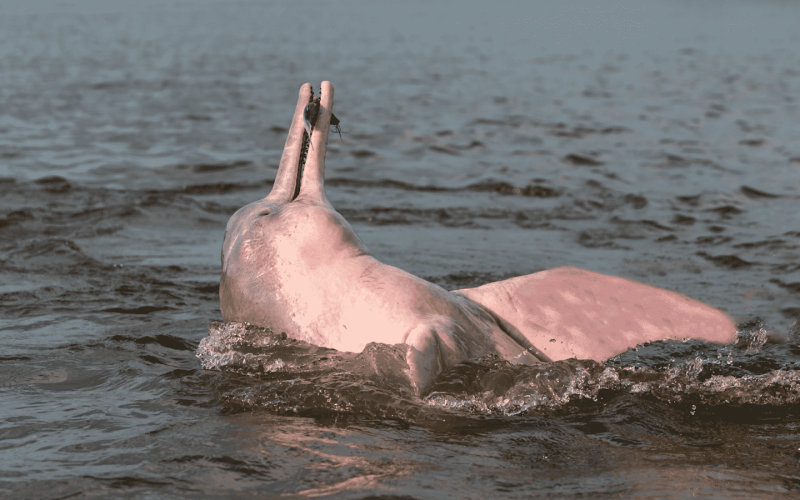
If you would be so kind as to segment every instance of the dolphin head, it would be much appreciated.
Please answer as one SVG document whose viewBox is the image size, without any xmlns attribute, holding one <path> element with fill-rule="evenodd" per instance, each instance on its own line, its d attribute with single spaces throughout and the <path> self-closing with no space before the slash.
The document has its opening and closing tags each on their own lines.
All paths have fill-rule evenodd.
<svg viewBox="0 0 800 500">
<path fill-rule="evenodd" d="M 292 318 L 297 309 L 314 307 L 315 284 L 341 270 L 349 260 L 371 256 L 350 225 L 331 205 L 325 196 L 324 183 L 325 156 L 333 101 L 333 86 L 328 82 L 322 82 L 321 97 L 312 101 L 311 85 L 306 84 L 301 87 L 295 112 L 274 184 L 268 196 L 244 207 L 234 214 L 227 225 L 222 251 L 222 272 L 220 286 L 220 303 L 223 316 L 227 321 L 245 321 L 294 332 L 297 326 Z M 304 166 L 300 164 L 305 130 L 311 117 L 315 120 L 311 145 Z"/>
</svg>

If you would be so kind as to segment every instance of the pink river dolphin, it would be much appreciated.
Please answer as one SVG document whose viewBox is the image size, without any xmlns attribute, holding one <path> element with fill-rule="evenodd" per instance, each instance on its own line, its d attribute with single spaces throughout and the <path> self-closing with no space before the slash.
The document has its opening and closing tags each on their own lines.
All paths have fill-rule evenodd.
<svg viewBox="0 0 800 500">
<path fill-rule="evenodd" d="M 443 369 L 466 360 L 495 353 L 513 363 L 531 364 L 574 358 L 604 361 L 644 342 L 690 338 L 727 344 L 735 339 L 736 329 L 731 319 L 717 309 L 673 291 L 573 267 L 561 267 L 467 289 L 450 291 L 375 259 L 345 219 L 330 204 L 324 190 L 325 158 L 335 90 L 329 82 L 322 82 L 319 109 L 304 168 L 300 167 L 305 128 L 303 113 L 313 96 L 309 83 L 302 86 L 274 185 L 269 195 L 238 210 L 228 222 L 223 245 L 220 299 L 223 319 L 262 326 L 297 339 L 343 351 L 361 352 L 368 343 L 405 344 L 409 379 L 419 395 Z"/>
</svg>

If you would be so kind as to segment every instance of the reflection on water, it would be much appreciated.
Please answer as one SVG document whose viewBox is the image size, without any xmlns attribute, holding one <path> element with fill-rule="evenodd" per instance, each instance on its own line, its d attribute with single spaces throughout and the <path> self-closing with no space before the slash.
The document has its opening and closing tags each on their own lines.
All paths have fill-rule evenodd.
<svg viewBox="0 0 800 500">
<path fill-rule="evenodd" d="M 439 498 L 444 492 L 459 497 L 792 497 L 800 487 L 798 424 L 800 292 L 797 123 L 800 89 L 794 4 L 726 3 L 721 15 L 713 3 L 509 4 L 504 10 L 476 5 L 275 4 L 271 2 L 116 3 L 85 0 L 74 4 L 11 2 L 0 14 L 0 395 L 0 489 L 6 497 L 214 497 L 233 495 Z M 672 289 L 722 308 L 739 322 L 738 343 L 725 347 L 690 341 L 649 344 L 603 363 L 575 360 L 526 367 L 487 357 L 450 367 L 420 399 L 407 385 L 403 348 L 375 343 L 360 353 L 339 353 L 241 325 L 219 323 L 219 250 L 228 216 L 270 190 L 300 84 L 332 80 L 344 135 L 330 142 L 326 194 L 377 258 L 453 290 L 562 265 L 575 265 Z"/>
</svg>

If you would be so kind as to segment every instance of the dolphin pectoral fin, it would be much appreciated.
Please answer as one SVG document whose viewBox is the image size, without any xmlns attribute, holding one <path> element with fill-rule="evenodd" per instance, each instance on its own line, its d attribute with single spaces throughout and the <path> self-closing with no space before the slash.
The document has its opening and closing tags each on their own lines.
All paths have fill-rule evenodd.
<svg viewBox="0 0 800 500">
<path fill-rule="evenodd" d="M 417 395 L 421 396 L 426 389 L 443 369 L 439 344 L 435 330 L 428 325 L 422 324 L 412 329 L 406 337 L 407 350 L 406 359 L 409 369 L 409 377 Z"/>
<path fill-rule="evenodd" d="M 480 304 L 512 330 L 510 336 L 516 331 L 552 360 L 574 358 L 604 361 L 642 343 L 661 340 L 691 338 L 720 343 L 729 343 L 735 339 L 736 328 L 732 320 L 719 310 L 678 293 L 621 278 L 570 267 L 563 267 L 484 285 L 480 287 L 455 291 Z"/>
<path fill-rule="evenodd" d="M 294 194 L 301 154 L 305 127 L 303 114 L 306 106 L 311 99 L 311 85 L 307 83 L 301 86 L 295 111 L 289 131 L 274 184 L 272 190 L 266 198 L 268 202 L 280 205 L 288 203 L 292 198 Z"/>
</svg>

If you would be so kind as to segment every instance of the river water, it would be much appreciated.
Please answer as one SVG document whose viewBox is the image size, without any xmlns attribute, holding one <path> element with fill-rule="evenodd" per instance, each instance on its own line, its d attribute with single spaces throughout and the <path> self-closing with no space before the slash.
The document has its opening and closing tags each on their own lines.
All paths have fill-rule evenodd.
<svg viewBox="0 0 800 500">
<path fill-rule="evenodd" d="M 503 4 L 402 2 L 102 2 L 6 2 L 0 13 L 0 493 L 15 498 L 211 498 L 228 497 L 417 498 L 792 498 L 800 489 L 800 194 L 800 37 L 795 31 L 800 8 L 791 2 L 508 2 Z M 473 360 L 442 373 L 426 397 L 415 398 L 398 375 L 405 364 L 401 349 L 376 343 L 359 353 L 340 353 L 221 320 L 218 292 L 220 250 L 225 224 L 234 210 L 269 193 L 301 84 L 331 80 L 344 135 L 329 138 L 327 195 L 377 258 L 448 288 L 464 288 L 567 264 L 672 289 L 723 309 L 739 323 L 739 340 L 730 346 L 678 341 L 645 345 L 602 364 L 575 360 L 524 368 L 491 358 Z"/>
</svg>

